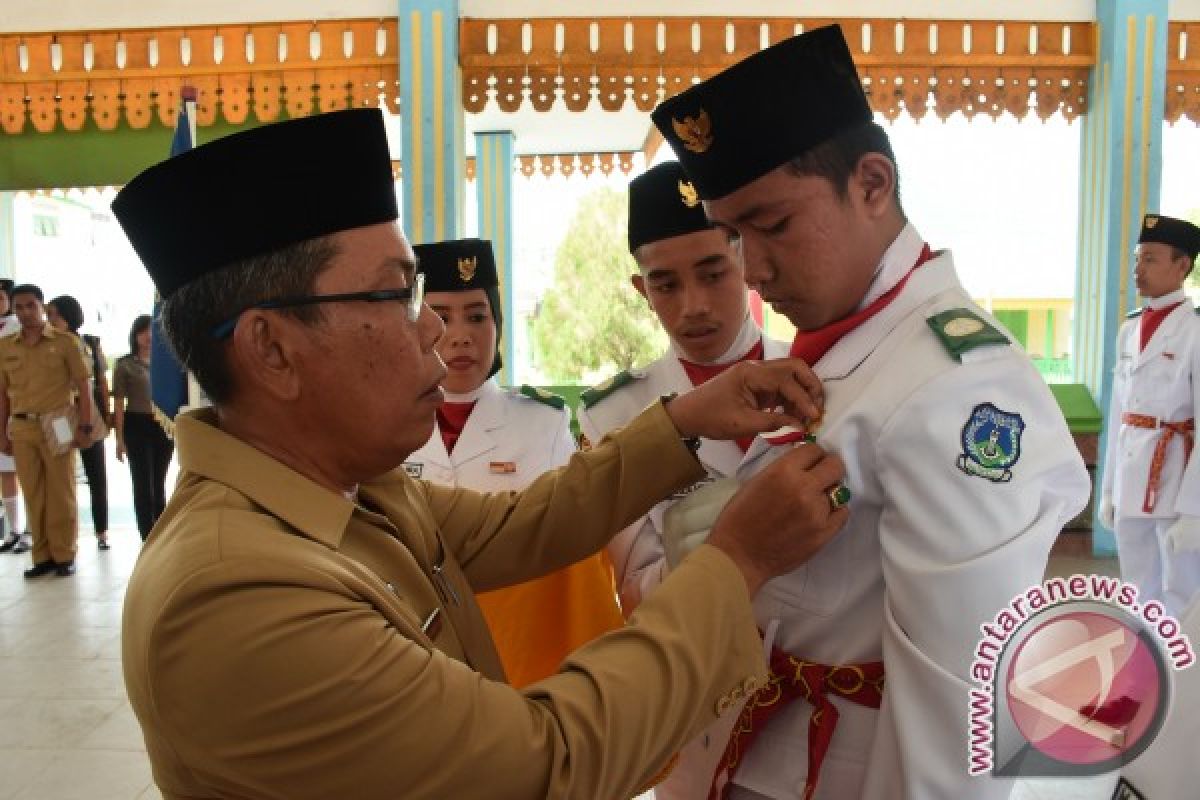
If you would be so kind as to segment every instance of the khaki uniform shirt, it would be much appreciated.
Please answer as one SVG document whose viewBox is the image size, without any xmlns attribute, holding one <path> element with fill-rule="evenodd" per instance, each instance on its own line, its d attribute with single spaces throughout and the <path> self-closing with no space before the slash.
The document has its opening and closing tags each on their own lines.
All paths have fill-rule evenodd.
<svg viewBox="0 0 1200 800">
<path fill-rule="evenodd" d="M 31 345 L 24 341 L 20 332 L 0 340 L 0 391 L 7 392 L 10 416 L 17 413 L 38 414 L 61 409 L 72 403 L 77 382 L 90 377 L 90 371 L 77 337 L 46 324 L 36 344 Z M 42 436 L 38 420 L 11 419 L 10 436 L 19 439 L 33 439 Z"/>
<path fill-rule="evenodd" d="M 577 651 L 558 674 L 518 691 L 501 682 L 498 659 L 472 592 L 508 585 L 561 567 L 600 549 L 611 534 L 633 521 L 663 496 L 703 475 L 658 403 L 619 433 L 518 493 L 481 494 L 410 479 L 400 468 L 360 488 L 357 503 L 332 493 L 214 426 L 211 411 L 182 416 L 177 427 L 180 482 L 146 545 L 128 585 L 123 621 L 123 660 L 127 690 L 144 732 L 157 783 L 165 798 L 429 798 L 439 800 L 566 798 L 593 800 L 627 798 L 722 709 L 762 683 L 766 668 L 743 578 L 724 554 L 706 545 L 693 554 L 622 628 Z"/>
</svg>

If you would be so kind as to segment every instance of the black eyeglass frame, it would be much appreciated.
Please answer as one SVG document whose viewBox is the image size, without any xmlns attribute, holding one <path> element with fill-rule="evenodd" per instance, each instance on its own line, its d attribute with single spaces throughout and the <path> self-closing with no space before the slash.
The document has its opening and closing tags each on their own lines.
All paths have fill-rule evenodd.
<svg viewBox="0 0 1200 800">
<path fill-rule="evenodd" d="M 218 340 L 227 338 L 232 334 L 241 315 L 251 309 L 271 310 L 327 303 L 356 302 L 365 302 L 370 303 L 404 301 L 408 303 L 407 314 L 409 321 L 415 323 L 418 319 L 424 302 L 425 288 L 425 274 L 417 273 L 414 279 L 414 285 L 410 287 L 335 294 L 296 296 L 264 301 L 246 307 L 230 318 L 215 326 L 210 331 L 210 336 Z"/>
</svg>

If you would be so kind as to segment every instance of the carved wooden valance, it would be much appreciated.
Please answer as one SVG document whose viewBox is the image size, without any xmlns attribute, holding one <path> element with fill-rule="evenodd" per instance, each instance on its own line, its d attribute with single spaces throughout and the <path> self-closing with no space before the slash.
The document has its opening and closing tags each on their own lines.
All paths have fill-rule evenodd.
<svg viewBox="0 0 1200 800">
<path fill-rule="evenodd" d="M 1166 92 L 1164 118 L 1173 124 L 1185 116 L 1194 123 L 1200 124 L 1200 22 L 1170 22 L 1168 26 Z"/>
<path fill-rule="evenodd" d="M 543 112 L 560 100 L 571 111 L 582 111 L 595 104 L 606 110 L 619 110 L 629 101 L 643 111 L 767 45 L 803 30 L 840 20 L 773 18 L 647 18 L 463 19 L 460 28 L 460 59 L 463 69 L 463 99 L 466 110 L 478 113 L 492 101 L 503 111 L 514 111 L 526 102 Z M 942 119 L 958 111 L 969 117 L 982 113 L 995 117 L 1006 112 L 1023 119 L 1031 110 L 1043 120 L 1058 112 L 1071 120 L 1086 110 L 1088 76 L 1096 58 L 1093 22 L 1064 22 L 853 19 L 841 20 L 873 108 L 891 120 L 904 113 L 920 119 L 931 109 Z"/>
<path fill-rule="evenodd" d="M 81 130 L 89 116 L 101 130 L 113 130 L 123 118 L 131 128 L 146 128 L 156 115 L 164 125 L 173 126 L 178 111 L 180 86 L 189 85 L 198 88 L 197 124 L 210 126 L 218 116 L 236 125 L 251 116 L 261 122 L 276 120 L 285 108 L 291 117 L 351 107 L 385 105 L 397 111 L 397 22 L 393 19 L 189 27 L 119 31 L 88 31 L 53 34 L 0 34 L 0 125 L 6 133 L 20 133 L 28 123 L 43 133 L 61 126 L 70 131 Z"/>
<path fill-rule="evenodd" d="M 396 19 L 384 19 L 0 35 L 0 130 L 81 130 L 90 117 L 101 130 L 112 130 L 124 119 L 133 128 L 146 128 L 154 117 L 172 126 L 181 85 L 190 84 L 199 90 L 198 123 L 260 121 L 349 107 L 381 105 L 399 111 Z M 464 108 L 476 113 L 492 102 L 506 112 L 528 103 L 543 112 L 557 103 L 574 112 L 594 106 L 614 111 L 631 102 L 642 111 L 773 41 L 832 20 L 735 18 L 637 18 L 523 20 L 462 19 L 459 26 Z M 842 21 L 873 106 L 891 120 L 904 113 L 920 118 L 930 110 L 944 118 L 953 113 L 1048 117 L 1059 112 L 1070 120 L 1085 110 L 1089 70 L 1095 62 L 1094 25 L 1088 22 L 854 20 Z M 1168 109 L 1177 109 L 1194 90 L 1194 80 L 1168 96 Z M 1190 57 L 1178 63 L 1189 68 L 1196 60 Z"/>
<path fill-rule="evenodd" d="M 623 174 L 630 175 L 635 166 L 635 158 L 639 155 L 638 151 L 612 151 L 604 152 L 553 154 L 522 154 L 514 157 L 513 170 L 528 179 L 538 175 L 548 178 L 558 174 L 568 178 L 577 174 L 586 178 L 598 172 L 604 176 L 611 175 L 615 168 Z M 475 181 L 477 164 L 475 157 L 466 157 L 464 174 L 467 181 Z M 401 162 L 393 159 L 392 170 L 394 179 L 399 181 L 402 176 Z"/>
</svg>

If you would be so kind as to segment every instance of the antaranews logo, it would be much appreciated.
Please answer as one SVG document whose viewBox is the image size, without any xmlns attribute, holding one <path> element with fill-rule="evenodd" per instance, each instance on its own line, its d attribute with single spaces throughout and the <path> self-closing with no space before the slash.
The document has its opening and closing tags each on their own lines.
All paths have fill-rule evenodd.
<svg viewBox="0 0 1200 800">
<path fill-rule="evenodd" d="M 1183 670 L 1196 662 L 1191 643 L 1157 600 L 1139 605 L 1137 587 L 1108 576 L 1074 575 L 1030 587 L 980 628 L 982 635 L 972 660 L 971 675 L 977 685 L 969 691 L 968 772 L 973 775 L 1022 776 L 1085 776 L 1111 771 L 1136 758 L 1152 741 L 1162 726 L 1170 700 L 1170 670 Z"/>
</svg>

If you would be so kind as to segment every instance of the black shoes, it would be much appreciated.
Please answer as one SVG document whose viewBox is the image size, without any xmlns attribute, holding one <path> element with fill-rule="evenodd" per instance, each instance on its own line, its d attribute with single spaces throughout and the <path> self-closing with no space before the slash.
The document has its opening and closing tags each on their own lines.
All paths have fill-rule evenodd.
<svg viewBox="0 0 1200 800">
<path fill-rule="evenodd" d="M 11 551 L 21 540 L 21 536 L 14 532 L 10 532 L 1 545 L 0 543 L 0 553 L 5 553 Z"/>
<path fill-rule="evenodd" d="M 40 577 L 58 571 L 59 567 L 52 559 L 37 563 L 29 569 L 25 570 L 23 574 L 26 579 L 31 579 Z M 73 563 L 70 570 L 74 571 Z"/>
<path fill-rule="evenodd" d="M 76 568 L 73 560 L 68 562 L 58 563 L 51 559 L 38 563 L 29 569 L 25 570 L 23 574 L 25 579 L 35 579 L 53 573 L 60 577 L 69 577 L 75 574 Z"/>
<path fill-rule="evenodd" d="M 28 552 L 32 549 L 32 545 L 30 543 L 28 533 L 20 537 L 20 540 L 16 543 L 11 552 L 15 555 L 18 554 L 22 554 Z"/>
</svg>

